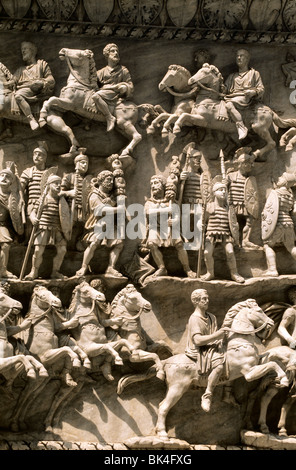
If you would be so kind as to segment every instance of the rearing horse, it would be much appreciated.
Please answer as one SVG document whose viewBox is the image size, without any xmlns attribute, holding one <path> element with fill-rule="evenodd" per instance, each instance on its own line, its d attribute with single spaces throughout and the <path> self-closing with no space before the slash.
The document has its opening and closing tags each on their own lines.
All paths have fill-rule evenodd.
<svg viewBox="0 0 296 470">
<path fill-rule="evenodd" d="M 242 376 L 249 382 L 260 378 L 270 373 L 274 375 L 283 387 L 288 385 L 288 380 L 284 371 L 274 360 L 261 364 L 257 346 L 260 341 L 259 338 L 271 328 L 274 322 L 259 308 L 244 307 L 239 310 L 232 322 L 231 330 L 228 334 L 227 348 L 225 353 L 227 369 L 219 384 L 230 382 Z M 166 396 L 159 406 L 156 428 L 157 435 L 163 439 L 168 439 L 168 435 L 166 429 L 166 418 L 169 411 L 180 399 L 191 386 L 206 387 L 206 377 L 198 374 L 196 362 L 184 354 L 177 354 L 163 361 L 164 370 L 166 375 L 167 391 Z M 151 367 L 146 374 L 128 376 L 122 379 L 118 386 L 118 393 L 121 393 L 126 386 L 132 383 L 148 379 L 155 376 L 155 367 Z"/>
<path fill-rule="evenodd" d="M 105 326 L 115 325 L 116 321 L 109 320 L 102 311 L 102 307 L 105 300 L 105 295 L 92 287 L 85 281 L 75 287 L 70 305 L 68 311 L 70 315 L 69 326 L 72 330 L 72 334 L 78 345 L 87 355 L 90 359 L 101 358 L 103 363 L 100 368 L 105 378 L 109 381 L 114 380 L 111 371 L 111 361 L 114 360 L 115 365 L 123 365 L 123 361 L 118 352 L 121 348 L 126 347 L 131 353 L 135 349 L 133 345 L 125 339 L 119 339 L 112 341 L 108 341 L 105 330 Z"/>
<path fill-rule="evenodd" d="M 173 133 L 178 134 L 183 126 L 194 126 L 222 131 L 228 134 L 237 135 L 237 129 L 234 121 L 227 117 L 226 112 L 222 113 L 223 107 L 223 97 L 221 93 L 223 78 L 216 66 L 205 63 L 188 81 L 188 85 L 201 88 L 197 94 L 195 104 L 190 112 L 185 112 L 180 115 L 174 124 Z M 296 119 L 282 119 L 273 111 L 268 106 L 258 103 L 249 107 L 243 111 L 243 115 L 244 121 L 248 129 L 252 129 L 265 143 L 264 147 L 254 152 L 258 159 L 264 159 L 266 154 L 276 147 L 276 142 L 271 138 L 270 129 L 273 123 L 280 128 L 296 127 Z"/>
<path fill-rule="evenodd" d="M 91 121 L 102 122 L 106 121 L 104 115 L 96 109 L 92 96 L 98 88 L 97 83 L 96 68 L 93 56 L 93 52 L 89 50 L 81 50 L 62 48 L 59 52 L 59 56 L 61 60 L 66 60 L 69 68 L 70 72 L 66 86 L 62 89 L 59 97 L 54 96 L 45 101 L 40 112 L 40 120 L 39 122 L 41 127 L 47 123 L 49 127 L 58 133 L 63 135 L 67 138 L 71 145 L 69 153 L 76 154 L 79 147 L 81 146 L 70 127 L 64 122 L 63 115 L 65 112 L 70 111 L 81 117 Z M 138 117 L 138 108 L 140 107 L 129 101 L 121 101 L 115 106 L 114 113 L 116 120 L 116 129 L 125 137 L 129 140 L 129 144 L 121 153 L 122 156 L 130 154 L 138 143 L 142 140 L 142 137 L 135 127 Z"/>
</svg>

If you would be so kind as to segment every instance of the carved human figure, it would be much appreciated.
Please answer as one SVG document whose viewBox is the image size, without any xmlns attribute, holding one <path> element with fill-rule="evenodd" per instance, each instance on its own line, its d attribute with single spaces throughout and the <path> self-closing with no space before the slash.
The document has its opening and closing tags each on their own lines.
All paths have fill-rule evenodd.
<svg viewBox="0 0 296 470">
<path fill-rule="evenodd" d="M 48 177 L 44 199 L 40 199 L 36 204 L 30 215 L 31 222 L 36 229 L 34 241 L 34 251 L 32 259 L 32 268 L 30 272 L 25 278 L 25 280 L 32 280 L 37 278 L 39 270 L 43 260 L 43 256 L 46 246 L 53 245 L 56 247 L 56 255 L 53 260 L 51 278 L 63 279 L 65 276 L 59 272 L 61 266 L 67 250 L 67 240 L 70 221 L 70 214 L 67 203 L 64 197 L 60 196 L 61 184 L 61 178 L 55 174 Z M 40 217 L 37 216 L 40 212 Z"/>
<path fill-rule="evenodd" d="M 289 303 L 291 303 L 291 306 L 287 308 L 284 312 L 280 323 L 277 331 L 279 335 L 283 340 L 285 345 L 287 343 L 291 349 L 296 349 L 296 287 L 294 285 L 288 289 L 288 293 Z"/>
<path fill-rule="evenodd" d="M 196 275 L 191 269 L 189 263 L 188 254 L 184 248 L 184 244 L 181 236 L 173 238 L 171 231 L 173 224 L 178 222 L 177 217 L 170 208 L 171 204 L 166 194 L 166 179 L 161 175 L 153 175 L 150 180 L 151 197 L 146 200 L 144 208 L 147 226 L 145 244 L 150 251 L 153 259 L 158 269 L 152 275 L 152 277 L 165 276 L 168 274 L 165 266 L 163 255 L 160 248 L 172 246 L 176 248 L 179 259 L 187 276 L 194 279 Z M 166 224 L 161 224 L 160 217 L 163 221 L 164 216 L 166 219 Z M 163 232 L 163 225 L 165 226 Z"/>
<path fill-rule="evenodd" d="M 62 179 L 61 188 L 61 195 L 63 195 L 70 201 L 71 213 L 72 238 L 77 249 L 81 250 L 81 243 L 79 240 L 83 233 L 84 227 L 86 220 L 85 205 L 84 203 L 86 188 L 90 183 L 91 175 L 87 175 L 89 164 L 89 159 L 85 152 L 86 149 L 81 149 L 79 154 L 74 158 L 75 172 L 65 174 Z"/>
<path fill-rule="evenodd" d="M 283 245 L 296 261 L 295 233 L 294 224 L 292 217 L 294 206 L 294 196 L 291 188 L 296 182 L 296 174 L 285 172 L 278 178 L 274 189 L 272 189 L 266 201 L 262 214 L 262 235 L 263 245 L 266 257 L 267 267 L 266 275 L 277 277 L 278 275 L 276 259 L 276 254 L 274 250 L 275 245 Z"/>
<path fill-rule="evenodd" d="M 190 317 L 188 323 L 187 343 L 185 351 L 185 354 L 197 363 L 197 371 L 199 375 L 203 375 L 207 374 L 207 384 L 206 389 L 201 399 L 201 406 L 204 411 L 209 412 L 211 407 L 212 398 L 214 389 L 222 374 L 225 360 L 224 355 L 224 348 L 221 340 L 223 339 L 229 328 L 224 328 L 218 329 L 216 316 L 207 311 L 209 304 L 209 297 L 208 292 L 204 289 L 195 289 L 191 295 L 191 301 L 194 307 L 194 311 Z"/>
<path fill-rule="evenodd" d="M 258 217 L 259 213 L 258 189 L 255 177 L 250 175 L 252 170 L 256 156 L 251 153 L 251 148 L 243 147 L 235 151 L 234 159 L 237 164 L 237 170 L 229 172 L 227 176 L 229 184 L 228 188 L 229 196 L 228 200 L 229 204 L 234 206 L 236 215 L 241 228 L 240 241 L 242 247 L 249 248 L 258 248 L 258 245 L 256 245 L 250 241 L 251 232 L 255 221 Z"/>
<path fill-rule="evenodd" d="M 20 235 L 23 233 L 24 227 L 21 215 L 20 206 L 20 195 L 17 190 L 13 189 L 13 184 L 15 176 L 10 169 L 2 169 L 0 172 L 0 278 L 18 278 L 7 270 L 10 248 L 13 241 L 13 236 L 16 233 Z M 12 233 L 11 228 L 16 232 Z"/>
<path fill-rule="evenodd" d="M 39 141 L 38 146 L 34 149 L 33 154 L 33 161 L 34 165 L 25 169 L 20 176 L 20 181 L 23 192 L 26 199 L 26 208 L 27 222 L 26 231 L 30 233 L 32 227 L 29 218 L 31 213 L 37 202 L 41 196 L 41 181 L 45 171 L 47 167 L 46 165 L 48 149 L 47 143 L 44 141 Z"/>
<path fill-rule="evenodd" d="M 248 130 L 243 121 L 241 111 L 255 102 L 259 102 L 262 100 L 264 92 L 264 86 L 259 72 L 254 69 L 249 67 L 250 57 L 250 53 L 244 49 L 239 49 L 236 54 L 236 63 L 238 67 L 238 71 L 230 75 L 225 81 L 226 93 L 227 93 L 225 98 L 226 106 L 231 117 L 236 124 L 239 132 L 240 140 L 247 136 Z"/>
<path fill-rule="evenodd" d="M 23 113 L 27 118 L 32 130 L 38 129 L 39 125 L 32 113 L 31 104 L 36 102 L 43 97 L 44 98 L 52 94 L 55 84 L 55 80 L 48 64 L 45 60 L 37 59 L 37 48 L 35 44 L 26 41 L 21 43 L 21 51 L 23 60 L 25 64 L 17 69 L 14 75 L 16 85 L 16 89 L 11 105 L 12 113 L 17 114 Z"/>
<path fill-rule="evenodd" d="M 125 209 L 122 203 L 124 204 L 125 196 L 119 196 L 115 199 L 114 193 L 115 189 L 114 180 L 114 176 L 112 172 L 108 170 L 102 170 L 93 181 L 93 187 L 89 193 L 88 204 L 88 213 L 90 214 L 85 225 L 86 233 L 82 240 L 89 245 L 85 249 L 81 268 L 76 273 L 77 276 L 83 276 L 88 270 L 89 264 L 98 248 L 104 245 L 111 249 L 108 266 L 106 270 L 106 274 L 110 274 L 114 276 L 121 277 L 121 273 L 116 269 L 116 265 L 124 245 L 124 239 L 116 238 L 117 230 L 115 222 L 116 215 L 121 210 L 125 215 Z M 110 223 L 106 223 L 106 217 Z"/>
<path fill-rule="evenodd" d="M 213 186 L 214 201 L 208 204 L 206 214 L 207 226 L 205 236 L 205 245 L 204 256 L 207 272 L 201 279 L 208 281 L 214 278 L 214 250 L 217 243 L 221 243 L 225 250 L 227 262 L 230 272 L 231 279 L 239 283 L 244 283 L 244 278 L 238 273 L 236 260 L 234 250 L 234 239 L 232 235 L 230 222 L 231 218 L 229 214 L 229 207 L 227 201 L 227 183 L 221 182 L 216 182 Z"/>
<path fill-rule="evenodd" d="M 99 111 L 103 113 L 106 118 L 107 124 L 107 132 L 111 131 L 114 128 L 116 121 L 114 114 L 114 110 L 120 99 L 131 98 L 134 88 L 128 68 L 120 64 L 119 47 L 115 44 L 112 43 L 105 46 L 103 50 L 103 55 L 107 61 L 107 65 L 101 69 L 97 71 L 97 74 L 99 89 L 92 97 Z"/>
</svg>

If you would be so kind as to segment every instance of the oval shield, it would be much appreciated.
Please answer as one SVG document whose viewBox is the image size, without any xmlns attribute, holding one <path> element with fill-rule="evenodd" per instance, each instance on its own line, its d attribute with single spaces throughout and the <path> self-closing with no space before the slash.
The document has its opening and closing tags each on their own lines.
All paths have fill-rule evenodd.
<svg viewBox="0 0 296 470">
<path fill-rule="evenodd" d="M 205 22 L 208 27 L 213 28 L 232 28 L 236 26 L 242 19 L 246 11 L 247 7 L 247 0 L 220 0 L 218 3 L 217 0 L 203 0 L 202 7 L 202 15 Z"/>
<path fill-rule="evenodd" d="M 15 1 L 7 0 L 2 0 L 1 2 L 4 9 L 9 16 L 15 18 L 23 18 L 26 14 L 31 4 L 31 0 L 13 0 Z"/>
<path fill-rule="evenodd" d="M 100 2 L 96 0 L 83 0 L 84 7 L 90 20 L 94 22 L 101 23 L 101 24 L 106 22 L 111 14 L 113 10 L 114 6 L 114 0 L 105 0 Z"/>
<path fill-rule="evenodd" d="M 78 0 L 64 0 L 61 2 L 53 1 L 55 2 L 50 2 L 47 0 L 37 0 L 38 3 L 42 11 L 48 19 L 53 20 L 68 20 L 74 12 L 78 4 Z"/>
<path fill-rule="evenodd" d="M 272 234 L 276 226 L 277 221 L 278 217 L 279 207 L 279 200 L 276 193 L 273 189 L 269 195 L 267 199 L 263 210 L 261 216 L 262 221 L 261 224 L 261 235 L 263 242 L 267 240 Z"/>
<path fill-rule="evenodd" d="M 257 183 L 255 177 L 251 176 L 249 177 L 248 177 L 245 183 L 244 193 L 244 197 L 245 205 L 247 212 L 256 219 L 258 218 L 259 214 L 259 209 L 258 190 Z"/>
<path fill-rule="evenodd" d="M 175 26 L 180 27 L 184 27 L 192 20 L 195 15 L 197 11 L 198 1 L 196 0 L 167 0 L 167 12 L 171 20 Z"/>
<path fill-rule="evenodd" d="M 150 24 L 157 18 L 161 11 L 163 6 L 163 0 L 118 0 L 119 6 L 128 23 L 133 24 L 144 24 L 142 25 Z"/>
<path fill-rule="evenodd" d="M 229 206 L 228 217 L 231 234 L 234 240 L 235 245 L 239 246 L 240 243 L 239 238 L 240 233 L 239 229 L 239 225 L 237 219 L 235 209 L 236 208 L 232 205 Z"/>
<path fill-rule="evenodd" d="M 61 197 L 59 201 L 59 212 L 60 220 L 62 231 L 66 240 L 69 241 L 71 237 L 71 217 L 69 205 L 64 197 Z"/>
<path fill-rule="evenodd" d="M 13 191 L 9 196 L 8 206 L 11 220 L 13 227 L 17 234 L 22 235 L 24 232 L 24 226 L 20 209 L 20 198 L 19 193 Z"/>
<path fill-rule="evenodd" d="M 264 31 L 268 31 L 270 27 L 274 24 L 278 17 L 280 13 L 282 1 L 280 0 L 253 0 L 249 10 L 249 15 L 250 19 L 257 30 Z"/>
</svg>

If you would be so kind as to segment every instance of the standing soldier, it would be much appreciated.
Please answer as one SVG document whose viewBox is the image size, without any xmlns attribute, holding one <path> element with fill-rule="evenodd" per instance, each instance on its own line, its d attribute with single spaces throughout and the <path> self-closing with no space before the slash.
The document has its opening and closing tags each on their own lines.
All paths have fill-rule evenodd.
<svg viewBox="0 0 296 470">
<path fill-rule="evenodd" d="M 85 155 L 86 148 L 79 148 L 79 154 L 74 158 L 75 172 L 64 175 L 61 186 L 62 191 L 61 194 L 70 199 L 71 213 L 71 219 L 72 237 L 74 246 L 79 250 L 81 245 L 80 238 L 82 236 L 87 215 L 86 212 L 86 205 L 85 200 L 88 194 L 88 189 L 90 185 L 91 175 L 86 175 L 89 165 L 89 160 L 87 155 Z M 73 236 L 73 231 L 75 232 Z"/>
<path fill-rule="evenodd" d="M 56 279 L 61 279 L 66 278 L 59 271 L 67 250 L 67 240 L 69 239 L 70 227 L 70 213 L 68 205 L 64 197 L 60 195 L 61 185 L 61 178 L 56 175 L 51 175 L 48 179 L 41 198 L 36 204 L 30 215 L 31 221 L 33 225 L 33 235 L 31 238 L 35 248 L 32 260 L 32 268 L 30 272 L 25 278 L 25 280 L 33 280 L 38 277 L 38 272 L 43 260 L 43 256 L 46 246 L 53 245 L 56 247 L 56 255 L 53 260 L 51 278 Z M 31 247 L 29 242 L 27 252 Z"/>
<path fill-rule="evenodd" d="M 296 261 L 295 232 L 294 223 L 292 218 L 294 207 L 294 196 L 291 188 L 296 184 L 296 174 L 292 173 L 284 172 L 278 179 L 276 186 L 270 193 L 266 201 L 262 214 L 262 236 L 268 269 L 265 275 L 277 277 L 278 275 L 276 260 L 276 255 L 274 249 L 274 245 L 283 245 Z"/>
<path fill-rule="evenodd" d="M 21 206 L 22 201 L 20 193 L 17 189 L 17 186 L 13 187 L 15 176 L 9 168 L 0 170 L 0 278 L 18 278 L 6 269 L 8 264 L 10 248 L 13 241 L 13 231 L 20 235 L 23 233 L 24 227 L 21 215 Z"/>
<path fill-rule="evenodd" d="M 258 218 L 259 214 L 258 190 L 255 177 L 250 175 L 256 156 L 251 153 L 252 148 L 246 147 L 242 147 L 235 152 L 234 159 L 236 161 L 238 166 L 237 171 L 233 171 L 227 174 L 229 185 L 228 189 L 229 193 L 229 197 L 228 201 L 230 205 L 234 206 L 235 212 L 239 223 L 242 228 L 240 236 L 240 245 L 245 248 L 260 248 L 250 241 L 250 237 L 254 222 Z"/>
<path fill-rule="evenodd" d="M 214 183 L 213 187 L 214 201 L 208 204 L 206 216 L 207 220 L 207 227 L 205 237 L 205 245 L 204 256 L 207 272 L 202 278 L 203 280 L 208 281 L 214 279 L 214 249 L 217 243 L 221 243 L 225 250 L 227 262 L 230 271 L 231 279 L 239 283 L 244 283 L 244 278 L 238 273 L 234 250 L 234 246 L 236 235 L 233 229 L 233 223 L 232 218 L 233 214 L 229 211 L 229 207 L 227 201 L 227 183 L 222 181 Z"/>
</svg>

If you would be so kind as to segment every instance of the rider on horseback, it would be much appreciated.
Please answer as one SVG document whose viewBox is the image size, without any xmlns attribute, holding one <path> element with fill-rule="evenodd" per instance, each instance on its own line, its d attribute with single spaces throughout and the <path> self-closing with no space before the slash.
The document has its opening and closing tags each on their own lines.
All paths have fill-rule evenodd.
<svg viewBox="0 0 296 470">
<path fill-rule="evenodd" d="M 201 400 L 201 406 L 204 411 L 210 412 L 213 391 L 222 374 L 225 362 L 223 345 L 221 341 L 224 337 L 228 328 L 222 328 L 218 330 L 217 325 L 217 320 L 215 316 L 207 311 L 209 300 L 208 292 L 204 289 L 195 289 L 191 295 L 191 300 L 195 308 L 194 312 L 189 319 L 188 328 L 187 344 L 185 354 L 192 359 L 196 361 L 199 375 L 207 375 L 207 386 Z"/>
<path fill-rule="evenodd" d="M 107 124 L 107 133 L 115 127 L 116 119 L 113 114 L 116 106 L 120 98 L 129 97 L 133 94 L 133 85 L 130 74 L 127 68 L 119 64 L 120 59 L 118 46 L 115 44 L 109 44 L 103 49 L 103 54 L 107 61 L 107 66 L 97 71 L 97 76 L 100 88 L 97 92 L 92 95 L 92 98 L 95 103 L 98 110 L 102 112 L 106 118 Z"/>
</svg>

